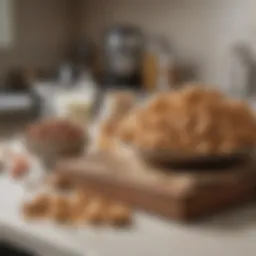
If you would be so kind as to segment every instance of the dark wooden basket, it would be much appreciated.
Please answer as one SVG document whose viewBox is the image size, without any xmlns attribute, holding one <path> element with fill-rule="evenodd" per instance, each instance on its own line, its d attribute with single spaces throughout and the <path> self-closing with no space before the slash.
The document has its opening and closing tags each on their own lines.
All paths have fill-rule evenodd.
<svg viewBox="0 0 256 256">
<path fill-rule="evenodd" d="M 249 161 L 245 164 L 239 165 L 230 169 L 223 169 L 217 172 L 213 170 L 205 172 L 192 172 L 188 171 L 178 172 L 170 170 L 171 175 L 170 183 L 164 181 L 151 182 L 133 177 L 128 174 L 130 169 L 133 168 L 131 162 L 121 163 L 114 160 L 107 159 L 106 156 L 99 155 L 98 157 L 90 157 L 77 159 L 63 160 L 58 163 L 56 167 L 58 172 L 71 180 L 78 185 L 83 186 L 87 189 L 92 189 L 100 193 L 115 199 L 120 200 L 135 207 L 173 219 L 185 221 L 207 216 L 224 209 L 228 208 L 233 205 L 238 205 L 252 199 L 255 195 L 256 181 L 255 161 Z"/>
</svg>

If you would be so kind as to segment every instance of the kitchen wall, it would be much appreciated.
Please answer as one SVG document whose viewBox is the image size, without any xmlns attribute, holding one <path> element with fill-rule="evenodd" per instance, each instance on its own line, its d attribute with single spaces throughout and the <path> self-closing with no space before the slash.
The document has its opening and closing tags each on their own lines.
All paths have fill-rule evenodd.
<svg viewBox="0 0 256 256">
<path fill-rule="evenodd" d="M 128 0 L 88 0 L 83 2 L 82 24 L 81 37 L 89 37 L 96 41 L 100 42 L 101 34 L 106 26 L 118 23 L 130 22 L 138 25 L 150 34 L 164 34 L 169 40 L 178 55 L 180 62 L 188 64 L 192 63 L 198 70 L 199 78 L 204 81 L 226 87 L 230 85 L 231 52 L 231 46 L 235 43 L 241 40 L 248 40 L 251 36 L 252 32 L 253 8 L 252 4 L 253 0 Z"/>
<path fill-rule="evenodd" d="M 68 31 L 72 29 L 74 35 L 73 25 L 76 15 L 73 15 L 74 8 L 73 1 L 67 0 L 8 0 L 12 2 L 12 27 L 13 41 L 9 48 L 0 48 L 0 73 L 4 73 L 11 65 L 21 65 L 30 68 L 39 68 L 48 69 L 55 66 L 59 61 L 70 38 Z"/>
</svg>

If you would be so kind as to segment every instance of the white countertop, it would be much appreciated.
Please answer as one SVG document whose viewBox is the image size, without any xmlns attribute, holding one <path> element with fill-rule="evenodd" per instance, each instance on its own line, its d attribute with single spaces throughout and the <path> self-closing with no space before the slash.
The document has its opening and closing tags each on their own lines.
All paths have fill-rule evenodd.
<svg viewBox="0 0 256 256">
<path fill-rule="evenodd" d="M 20 205 L 28 193 L 19 181 L 14 181 L 4 174 L 0 174 L 0 238 L 21 246 L 36 253 L 40 256 L 79 256 L 83 255 L 96 256 L 166 256 L 214 256 L 218 255 L 223 256 L 255 256 L 256 248 L 256 204 L 251 205 L 204 221 L 196 224 L 184 225 L 151 216 L 147 214 L 139 212 L 135 213 L 135 223 L 131 228 L 118 230 L 109 228 L 93 228 L 89 226 L 79 229 L 57 225 L 49 222 L 29 222 L 25 221 L 20 213 Z"/>
<path fill-rule="evenodd" d="M 20 214 L 20 204 L 26 195 L 23 186 L 16 181 L 12 181 L 9 177 L 1 176 L 0 181 L 0 222 L 1 234 L 6 240 L 38 253 L 41 256 L 51 256 L 64 255 L 71 256 L 75 255 L 110 256 L 139 256 L 143 255 L 152 256 L 158 255 L 165 256 L 180 256 L 184 255 L 197 256 L 214 256 L 218 255 L 233 256 L 254 256 L 256 249 L 256 205 L 245 207 L 241 210 L 236 210 L 224 215 L 216 217 L 200 223 L 187 225 L 178 224 L 173 222 L 164 220 L 141 213 L 136 213 L 134 226 L 128 229 L 94 228 L 88 226 L 82 229 L 78 229 L 56 225 L 48 222 L 26 222 Z"/>
</svg>

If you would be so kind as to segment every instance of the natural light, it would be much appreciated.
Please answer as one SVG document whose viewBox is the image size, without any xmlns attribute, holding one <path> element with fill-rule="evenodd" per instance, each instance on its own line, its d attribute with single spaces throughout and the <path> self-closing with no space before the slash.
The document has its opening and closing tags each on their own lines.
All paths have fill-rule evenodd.
<svg viewBox="0 0 256 256">
<path fill-rule="evenodd" d="M 9 47 L 12 41 L 12 32 L 11 25 L 12 9 L 12 0 L 0 0 L 0 47 Z"/>
</svg>

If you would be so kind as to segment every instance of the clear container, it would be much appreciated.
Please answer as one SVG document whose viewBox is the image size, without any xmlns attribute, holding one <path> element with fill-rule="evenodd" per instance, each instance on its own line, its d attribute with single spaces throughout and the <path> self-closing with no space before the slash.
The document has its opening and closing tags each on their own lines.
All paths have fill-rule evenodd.
<svg viewBox="0 0 256 256">
<path fill-rule="evenodd" d="M 150 91 L 157 90 L 157 91 L 162 90 L 170 89 L 172 86 L 170 76 L 172 72 L 172 68 L 174 67 L 173 62 L 173 58 L 170 52 L 168 42 L 167 42 L 161 38 L 157 38 L 149 40 L 147 48 L 144 57 L 142 71 L 143 83 L 144 87 Z"/>
<path fill-rule="evenodd" d="M 92 105 L 93 105 L 96 93 L 95 85 L 93 81 L 89 75 L 86 75 L 81 78 L 74 87 L 68 89 L 64 89 L 57 94 L 55 100 L 55 111 L 57 116 L 65 118 L 82 125 L 87 125 L 90 121 L 90 116 Z"/>
</svg>

